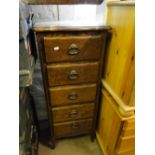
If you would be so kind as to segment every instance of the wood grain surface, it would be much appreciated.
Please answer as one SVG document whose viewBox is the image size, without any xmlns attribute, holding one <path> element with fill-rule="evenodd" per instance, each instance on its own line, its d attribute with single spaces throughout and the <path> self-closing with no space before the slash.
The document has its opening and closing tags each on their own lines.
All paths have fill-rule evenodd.
<svg viewBox="0 0 155 155">
<path fill-rule="evenodd" d="M 45 54 L 47 63 L 48 62 L 53 62 L 68 61 L 87 60 L 97 60 L 99 59 L 101 54 L 102 41 L 102 36 L 100 35 L 96 36 L 92 35 L 92 36 L 87 35 L 85 36 L 65 36 L 53 37 L 44 37 Z"/>
<path fill-rule="evenodd" d="M 85 104 L 73 105 L 68 106 L 64 106 L 60 107 L 52 108 L 53 116 L 53 120 L 55 123 L 58 122 L 68 121 L 80 119 L 89 118 L 93 117 L 94 113 L 94 103 L 89 103 Z"/>
<path fill-rule="evenodd" d="M 85 84 L 81 85 L 65 86 L 53 87 L 49 89 L 50 97 L 51 106 L 61 106 L 65 105 L 78 103 L 82 102 L 94 101 L 96 98 L 96 84 Z"/>
<path fill-rule="evenodd" d="M 57 64 L 47 65 L 47 69 L 48 77 L 49 86 L 59 86 L 69 84 L 77 84 L 84 83 L 97 82 L 99 70 L 99 63 L 97 62 L 93 62 L 91 63 L 71 63 Z"/>
<path fill-rule="evenodd" d="M 92 129 L 92 119 L 85 119 L 83 120 L 73 121 L 71 122 L 57 123 L 54 124 L 54 133 L 56 137 L 57 138 L 71 136 L 76 136 L 82 134 L 90 133 L 90 132 Z"/>
<path fill-rule="evenodd" d="M 107 19 L 106 23 L 112 26 L 113 27 L 112 31 L 112 35 L 107 52 L 104 73 L 104 79 L 107 83 L 117 95 L 120 98 L 128 105 L 134 105 L 134 94 L 135 70 L 135 9 L 134 5 L 117 5 L 116 6 L 114 1 L 113 5 L 108 5 L 107 10 Z M 126 3 L 127 4 L 127 1 L 120 1 L 119 3 Z M 130 99 L 131 97 L 132 95 L 132 100 Z M 134 3 L 134 1 L 131 2 Z"/>
</svg>

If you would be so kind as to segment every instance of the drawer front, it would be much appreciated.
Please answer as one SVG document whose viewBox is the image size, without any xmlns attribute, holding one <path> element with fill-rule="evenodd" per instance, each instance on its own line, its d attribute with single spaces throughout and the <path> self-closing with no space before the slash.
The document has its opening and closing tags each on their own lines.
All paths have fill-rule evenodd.
<svg viewBox="0 0 155 155">
<path fill-rule="evenodd" d="M 124 130 L 129 129 L 135 129 L 135 119 L 133 119 L 125 121 L 124 126 L 123 124 L 123 128 Z"/>
<path fill-rule="evenodd" d="M 120 152 L 124 152 L 131 151 L 135 150 L 135 137 L 134 136 L 126 137 L 122 137 L 122 135 L 119 139 L 117 147 L 117 151 Z"/>
<path fill-rule="evenodd" d="M 86 133 L 90 133 L 90 132 L 92 128 L 92 119 L 87 119 L 85 120 L 75 121 L 71 122 L 59 123 L 54 124 L 54 133 L 57 139 L 59 137 L 73 136 Z"/>
<path fill-rule="evenodd" d="M 134 136 L 135 134 L 135 129 L 125 129 L 127 130 L 122 130 L 121 135 L 124 137 L 130 136 Z"/>
<path fill-rule="evenodd" d="M 94 103 L 88 103 L 86 104 L 77 105 L 71 106 L 67 106 L 52 108 L 53 114 L 53 121 L 54 123 L 59 122 L 68 121 L 80 119 L 89 118 L 93 117 L 94 111 Z"/>
<path fill-rule="evenodd" d="M 135 155 L 135 151 L 133 150 L 131 151 L 119 152 L 118 152 L 114 155 Z"/>
<path fill-rule="evenodd" d="M 54 87 L 49 89 L 50 99 L 52 107 L 53 106 L 57 106 L 61 105 L 72 104 L 82 102 L 94 101 L 96 97 L 96 84 L 89 84 L 87 85 L 80 85 L 70 86 Z"/>
<path fill-rule="evenodd" d="M 98 78 L 99 67 L 99 63 L 97 62 L 94 62 L 90 63 L 72 63 L 51 65 L 47 65 L 47 69 L 48 77 L 49 86 L 56 86 L 68 84 L 78 84 L 83 83 L 96 82 Z"/>
<path fill-rule="evenodd" d="M 101 35 L 96 35 L 98 36 L 71 36 L 63 37 L 65 36 L 59 37 L 44 37 L 44 41 L 45 51 L 46 62 L 53 62 L 66 61 L 85 60 L 96 60 L 100 58 L 102 43 L 102 39 Z"/>
<path fill-rule="evenodd" d="M 124 137 L 130 136 L 134 136 L 135 134 L 135 119 L 131 119 L 126 121 L 125 120 L 123 127 L 121 135 Z"/>
</svg>

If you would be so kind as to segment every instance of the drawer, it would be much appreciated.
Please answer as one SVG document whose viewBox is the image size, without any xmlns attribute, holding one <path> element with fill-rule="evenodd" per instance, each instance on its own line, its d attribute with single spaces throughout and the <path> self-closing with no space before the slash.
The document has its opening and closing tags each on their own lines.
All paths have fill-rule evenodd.
<svg viewBox="0 0 155 155">
<path fill-rule="evenodd" d="M 135 129 L 135 119 L 131 119 L 126 121 L 125 120 L 123 127 L 124 130 L 129 129 Z"/>
<path fill-rule="evenodd" d="M 69 122 L 61 123 L 55 123 L 54 126 L 54 133 L 57 139 L 59 137 L 73 136 L 82 134 L 86 133 L 90 133 L 92 128 L 92 119 L 87 119 L 83 120 Z"/>
<path fill-rule="evenodd" d="M 118 152 L 114 155 L 135 155 L 135 151 L 133 150 L 131 151 L 119 152 Z"/>
<path fill-rule="evenodd" d="M 53 121 L 54 123 L 59 122 L 68 121 L 80 119 L 89 118 L 93 117 L 94 111 L 94 103 L 86 103 L 88 104 L 74 105 L 70 106 L 66 106 L 60 107 L 52 108 L 53 114 Z"/>
<path fill-rule="evenodd" d="M 134 136 L 124 137 L 121 136 L 118 141 L 117 150 L 119 152 L 126 152 L 135 150 L 135 137 Z"/>
<path fill-rule="evenodd" d="M 130 136 L 134 136 L 135 134 L 135 129 L 133 129 L 127 128 L 129 129 L 122 130 L 121 136 L 122 135 L 124 137 Z"/>
<path fill-rule="evenodd" d="M 70 84 L 74 84 L 87 83 L 92 82 L 92 83 L 97 81 L 98 77 L 99 69 L 99 63 L 97 62 L 92 62 L 90 63 L 71 63 L 57 64 L 47 65 L 47 70 L 49 86 L 56 86 Z"/>
<path fill-rule="evenodd" d="M 89 36 L 72 36 L 48 37 L 44 37 L 44 42 L 45 52 L 46 62 L 53 62 L 66 61 L 85 60 L 96 60 L 100 58 L 102 47 L 103 42 L 102 39 L 101 35 L 92 36 L 88 35 Z"/>
<path fill-rule="evenodd" d="M 135 134 L 135 120 L 133 119 L 129 120 L 126 120 L 124 123 L 121 135 L 124 137 L 129 136 L 134 136 Z"/>
<path fill-rule="evenodd" d="M 96 84 L 89 84 L 87 85 L 81 85 L 67 86 L 53 87 L 49 89 L 50 99 L 52 107 L 53 106 L 57 106 L 61 105 L 72 104 L 82 102 L 94 101 L 96 97 Z"/>
</svg>

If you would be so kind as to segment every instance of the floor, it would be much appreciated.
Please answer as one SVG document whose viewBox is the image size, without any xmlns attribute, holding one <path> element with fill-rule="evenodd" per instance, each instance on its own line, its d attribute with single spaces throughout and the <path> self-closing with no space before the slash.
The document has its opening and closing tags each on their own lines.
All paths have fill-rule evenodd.
<svg viewBox="0 0 155 155">
<path fill-rule="evenodd" d="M 91 136 L 83 136 L 79 137 L 73 138 L 59 140 L 56 145 L 56 148 L 53 150 L 47 147 L 42 144 L 39 145 L 39 155 L 102 155 L 101 151 L 98 144 L 96 140 L 93 142 L 91 142 L 90 137 Z"/>
</svg>

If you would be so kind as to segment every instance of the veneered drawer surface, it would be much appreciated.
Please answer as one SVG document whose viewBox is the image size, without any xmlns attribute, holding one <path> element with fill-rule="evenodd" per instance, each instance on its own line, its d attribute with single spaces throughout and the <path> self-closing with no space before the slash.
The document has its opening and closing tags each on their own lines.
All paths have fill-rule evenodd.
<svg viewBox="0 0 155 155">
<path fill-rule="evenodd" d="M 68 36 L 50 37 L 44 37 L 44 42 L 46 61 L 49 62 L 70 61 L 81 60 L 96 60 L 100 58 L 101 51 L 102 47 L 102 39 L 101 35 L 97 35 L 93 36 L 87 35 L 89 36 Z"/>
<path fill-rule="evenodd" d="M 54 123 L 59 122 L 68 121 L 80 119 L 89 118 L 93 117 L 94 113 L 94 103 L 86 103 L 88 104 L 83 104 L 77 105 L 67 106 L 52 108 L 53 114 L 53 121 Z"/>
<path fill-rule="evenodd" d="M 57 138 L 60 137 L 73 136 L 85 133 L 89 133 L 91 131 L 92 127 L 92 119 L 86 119 L 84 120 L 74 121 L 70 122 L 60 123 L 55 123 L 54 126 L 54 133 Z"/>
<path fill-rule="evenodd" d="M 47 65 L 47 69 L 48 77 L 49 86 L 56 86 L 70 84 L 74 84 L 87 83 L 92 82 L 92 83 L 97 81 L 98 77 L 99 67 L 99 63 L 97 62 L 93 62 L 89 63 L 69 63 L 59 64 Z"/>
<path fill-rule="evenodd" d="M 82 85 L 67 86 L 53 87 L 49 89 L 51 105 L 54 106 L 64 105 L 68 104 L 72 104 L 82 102 L 94 101 L 96 97 L 96 84 L 86 84 Z"/>
</svg>

